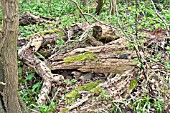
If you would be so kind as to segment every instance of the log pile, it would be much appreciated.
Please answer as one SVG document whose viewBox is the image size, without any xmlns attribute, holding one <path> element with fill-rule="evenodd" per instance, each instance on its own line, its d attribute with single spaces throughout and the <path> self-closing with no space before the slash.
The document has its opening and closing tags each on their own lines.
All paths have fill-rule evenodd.
<svg viewBox="0 0 170 113">
<path fill-rule="evenodd" d="M 97 73 L 117 73 L 122 74 L 128 70 L 132 69 L 136 64 L 132 60 L 136 57 L 133 51 L 129 50 L 126 45 L 127 41 L 123 39 L 121 35 L 119 35 L 117 30 L 111 26 L 105 25 L 99 23 L 95 23 L 90 25 L 86 23 L 87 24 L 78 24 L 73 26 L 75 27 L 71 29 L 67 29 L 67 36 L 63 36 L 68 38 L 65 45 L 57 50 L 53 49 L 52 56 L 48 57 L 47 62 L 38 59 L 35 55 L 40 49 L 40 48 L 48 43 L 51 43 L 51 41 L 47 41 L 48 39 L 51 40 L 51 36 L 53 37 L 55 33 L 62 32 L 61 34 L 65 34 L 63 30 L 54 30 L 54 32 L 37 33 L 29 37 L 28 43 L 21 48 L 18 53 L 21 60 L 26 64 L 32 67 L 37 73 L 39 75 L 43 78 L 44 82 L 38 100 L 40 104 L 46 103 L 47 97 L 51 90 L 51 84 L 53 81 L 57 82 L 63 79 L 63 75 L 55 75 L 51 73 L 51 70 L 76 70 L 80 72 Z M 71 40 L 78 30 L 81 36 L 80 40 Z M 31 16 L 29 13 L 29 16 L 34 17 L 34 20 L 38 21 L 43 22 L 39 17 Z M 73 43 L 70 44 L 71 48 L 66 44 L 71 41 L 76 42 L 76 46 L 72 45 Z M 61 37 L 54 37 L 55 40 L 61 39 Z M 59 34 L 55 36 L 60 36 Z"/>
</svg>

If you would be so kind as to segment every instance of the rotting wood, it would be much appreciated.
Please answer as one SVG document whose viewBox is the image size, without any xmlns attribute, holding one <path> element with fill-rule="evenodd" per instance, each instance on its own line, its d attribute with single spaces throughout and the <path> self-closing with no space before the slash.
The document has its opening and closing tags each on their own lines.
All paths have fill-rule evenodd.
<svg viewBox="0 0 170 113">
<path fill-rule="evenodd" d="M 135 54 L 131 51 L 125 50 L 127 49 L 126 46 L 114 45 L 105 45 L 103 46 L 92 47 L 80 48 L 74 49 L 74 50 L 66 54 L 62 55 L 57 55 L 50 59 L 52 62 L 51 66 L 50 64 L 50 68 L 51 70 L 68 69 L 76 69 L 82 72 L 87 72 L 104 73 L 112 73 L 110 72 L 118 73 L 122 73 L 125 71 L 130 69 L 136 65 L 133 61 L 133 58 L 135 58 Z M 66 58 L 70 56 L 73 56 L 87 52 L 91 52 L 95 54 L 96 54 L 97 58 L 96 57 L 94 61 L 89 60 L 83 61 L 77 61 L 69 63 L 65 63 L 64 60 L 64 58 Z M 56 56 L 61 56 L 59 57 Z M 58 62 L 55 62 L 56 61 Z"/>
<path fill-rule="evenodd" d="M 25 26 L 31 24 L 35 24 L 39 22 L 40 23 L 44 23 L 44 22 L 48 23 L 52 23 L 55 24 L 56 22 L 56 20 L 51 18 L 41 16 L 37 16 L 32 14 L 28 12 L 23 13 L 20 17 L 19 21 L 19 25 Z"/>
<path fill-rule="evenodd" d="M 108 25 L 104 25 L 97 22 L 98 23 L 95 23 L 92 25 L 93 27 L 92 26 L 93 30 L 93 34 L 92 34 L 95 39 L 96 37 L 96 41 L 97 40 L 104 43 L 105 44 L 117 39 L 120 38 L 118 31 L 114 28 L 112 27 L 114 26 Z"/>
<path fill-rule="evenodd" d="M 107 56 L 116 54 L 120 54 L 126 52 L 127 47 L 123 45 L 123 41 L 120 46 L 118 43 L 118 45 L 114 44 L 116 45 L 106 45 L 93 47 L 89 47 L 89 46 L 85 48 L 77 48 L 69 52 L 64 54 L 60 53 L 61 52 L 56 53 L 49 58 L 50 61 L 59 61 L 68 56 L 71 56 L 79 54 L 85 52 L 91 52 L 100 54 L 106 57 Z M 113 41 L 112 43 L 114 43 Z"/>
<path fill-rule="evenodd" d="M 78 61 L 71 63 L 67 64 L 63 62 L 54 63 L 51 65 L 51 69 L 54 70 L 58 70 L 63 69 L 68 70 L 72 69 L 76 69 L 82 72 L 87 72 L 104 73 L 120 73 L 120 74 L 130 69 L 136 65 L 132 60 L 118 59 L 104 59 L 101 61 Z"/>
<path fill-rule="evenodd" d="M 135 78 L 133 73 L 136 71 L 135 68 L 132 68 L 128 70 L 121 74 L 116 74 L 116 76 L 111 79 L 99 84 L 97 87 L 99 87 L 103 90 L 105 90 L 107 96 L 111 98 L 109 99 L 103 99 L 101 100 L 106 100 L 109 104 L 109 102 L 113 102 L 113 100 L 118 102 L 122 102 L 124 99 L 128 98 L 132 91 L 135 87 L 137 84 L 137 83 L 133 85 L 136 85 L 132 88 L 130 84 Z M 74 109 L 78 108 L 77 111 L 78 112 L 88 111 L 90 108 L 93 111 L 95 111 L 97 106 L 102 103 L 98 103 L 98 99 L 100 100 L 101 97 L 100 96 L 96 96 L 94 100 L 94 98 L 92 98 L 94 94 L 91 91 L 89 94 L 84 97 L 82 98 L 84 99 L 79 99 L 73 103 L 72 102 L 71 106 L 67 106 L 67 110 L 71 113 L 75 112 L 74 111 Z M 105 105 L 103 106 L 100 105 L 101 108 L 102 106 L 102 109 L 108 109 Z M 80 106 L 81 104 L 81 108 Z"/>
<path fill-rule="evenodd" d="M 43 104 L 45 103 L 47 99 L 47 95 L 50 93 L 51 89 L 51 82 L 56 81 L 54 82 L 58 82 L 58 81 L 63 79 L 64 78 L 60 75 L 56 76 L 53 75 L 55 74 L 52 74 L 50 69 L 48 68 L 44 62 L 34 56 L 34 54 L 40 47 L 43 43 L 45 39 L 45 35 L 41 33 L 39 34 L 37 34 L 31 37 L 30 38 L 29 42 L 19 50 L 18 54 L 21 60 L 22 60 L 27 64 L 33 68 L 34 68 L 38 75 L 40 75 L 43 79 L 44 80 L 43 85 L 41 89 L 41 91 L 39 95 L 39 99 L 38 100 L 39 104 Z"/>
<path fill-rule="evenodd" d="M 104 37 L 101 39 L 105 40 L 108 36 L 110 38 L 109 43 L 110 43 L 119 38 L 121 37 L 115 32 L 117 31 L 113 29 L 114 28 L 107 25 L 102 25 L 98 23 L 93 23 L 95 24 L 89 25 L 85 24 L 85 25 L 74 26 L 74 28 L 70 29 L 72 31 L 68 31 L 74 36 L 81 27 L 81 30 L 80 35 L 88 29 L 93 27 L 93 30 L 86 33 L 89 35 L 84 36 L 85 41 L 89 40 L 89 38 L 93 37 L 93 39 L 94 43 L 92 45 L 97 47 L 83 46 L 86 48 L 80 48 L 84 42 L 83 43 L 83 39 L 81 44 L 81 41 L 75 41 L 78 46 L 76 46 L 69 48 L 68 45 L 65 45 L 57 51 L 49 58 L 48 57 L 47 63 L 35 57 L 35 53 L 44 45 L 51 42 L 52 41 L 54 41 L 49 38 L 54 36 L 50 34 L 57 33 L 61 30 L 52 32 L 47 33 L 47 32 L 37 33 L 27 38 L 28 42 L 25 46 L 21 47 L 21 48 L 18 53 L 21 60 L 25 63 L 33 68 L 34 68 L 38 75 L 40 75 L 43 79 L 43 84 L 39 98 L 38 100 L 40 104 L 42 104 L 46 103 L 47 97 L 47 96 L 50 92 L 51 88 L 51 84 L 54 80 L 56 82 L 64 78 L 61 75 L 57 76 L 51 73 L 51 70 L 64 69 L 73 69 L 73 68 L 81 71 L 82 72 L 86 72 L 107 73 L 111 72 L 118 73 L 122 73 L 127 70 L 132 68 L 132 67 L 136 64 L 132 62 L 132 59 L 127 58 L 130 56 L 134 56 L 132 51 L 127 50 L 127 48 L 124 44 L 126 40 L 122 40 L 121 39 L 122 43 L 116 43 L 112 45 L 106 44 L 100 41 L 101 37 Z M 92 58 L 93 60 L 78 61 L 70 63 L 64 63 L 64 59 L 70 56 L 86 53 L 87 52 L 92 53 L 96 55 L 97 57 Z M 91 35 L 96 29 L 94 31 L 94 26 L 98 26 L 102 31 L 101 36 L 97 37 L 98 33 L 97 31 L 95 36 L 91 36 Z M 101 46 L 98 46 L 97 41 L 103 43 Z M 56 49 L 53 45 L 54 49 Z M 61 32 L 63 32 L 62 29 Z M 58 36 L 57 39 L 59 39 Z M 66 50 L 69 49 L 69 51 Z M 49 41 L 47 40 L 50 39 Z"/>
</svg>

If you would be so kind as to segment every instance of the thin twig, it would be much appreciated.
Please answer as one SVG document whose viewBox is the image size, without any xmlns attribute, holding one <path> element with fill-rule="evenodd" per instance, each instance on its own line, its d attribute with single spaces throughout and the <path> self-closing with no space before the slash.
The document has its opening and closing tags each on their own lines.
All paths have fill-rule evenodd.
<svg viewBox="0 0 170 113">
<path fill-rule="evenodd" d="M 122 27 L 122 24 L 121 26 L 120 21 L 118 17 L 118 10 L 116 6 L 116 10 L 117 22 L 118 24 L 120 29 L 121 29 L 123 33 L 126 38 L 125 39 L 131 42 L 133 41 L 130 41 L 127 35 Z M 132 39 L 132 36 L 131 37 Z"/>
<path fill-rule="evenodd" d="M 111 27 L 114 27 L 109 24 L 107 24 L 99 20 L 94 16 L 92 14 L 86 13 L 82 13 L 85 15 L 92 17 L 95 21 L 100 23 L 101 24 Z"/>
<path fill-rule="evenodd" d="M 81 9 L 80 8 L 77 2 L 73 0 L 69 0 L 74 3 L 83 17 L 86 21 L 87 23 L 88 21 L 85 16 Z"/>
<path fill-rule="evenodd" d="M 99 24 L 105 25 L 112 28 L 113 33 L 114 32 L 116 28 L 111 25 L 112 24 L 107 24 L 99 20 L 95 17 L 92 15 L 88 13 L 82 13 L 85 15 L 92 17 L 95 21 L 101 23 Z"/>
<path fill-rule="evenodd" d="M 168 31 L 167 34 L 167 36 L 170 36 L 169 34 L 170 30 L 166 23 L 166 22 L 159 14 L 154 4 L 153 0 L 151 0 L 151 2 L 155 11 L 156 15 L 161 19 L 165 26 Z"/>
<path fill-rule="evenodd" d="M 138 0 L 136 0 L 136 8 L 135 21 L 135 27 L 136 31 L 135 36 L 136 34 L 136 39 L 138 39 L 138 13 L 137 15 L 138 7 Z"/>
<path fill-rule="evenodd" d="M 100 23 L 102 23 L 102 22 L 92 15 L 88 13 L 83 13 L 83 14 L 91 17 L 96 21 Z"/>
</svg>

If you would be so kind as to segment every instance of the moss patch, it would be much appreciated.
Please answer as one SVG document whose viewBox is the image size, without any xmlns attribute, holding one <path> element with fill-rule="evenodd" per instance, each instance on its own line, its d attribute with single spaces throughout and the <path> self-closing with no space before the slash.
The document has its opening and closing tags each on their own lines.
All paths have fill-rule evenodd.
<svg viewBox="0 0 170 113">
<path fill-rule="evenodd" d="M 116 51 L 117 56 L 118 55 L 121 55 L 122 53 L 122 51 Z"/>
<path fill-rule="evenodd" d="M 136 86 L 138 81 L 137 78 L 130 81 L 130 83 L 129 90 L 133 90 Z"/>
<path fill-rule="evenodd" d="M 70 108 L 66 108 L 62 109 L 62 112 L 60 113 L 68 113 L 69 109 Z"/>
<path fill-rule="evenodd" d="M 45 35 L 48 34 L 57 33 L 62 36 L 64 35 L 62 31 L 58 29 L 53 29 L 55 30 L 47 30 L 40 32 Z"/>
<path fill-rule="evenodd" d="M 84 52 L 86 53 L 75 55 L 76 56 L 72 56 L 64 58 L 64 62 L 67 63 L 71 63 L 76 61 L 80 61 L 91 60 L 92 61 L 96 59 L 97 57 L 97 55 L 92 52 Z"/>
<path fill-rule="evenodd" d="M 75 89 L 71 92 L 66 95 L 68 105 L 69 104 L 70 104 L 76 100 L 76 99 L 80 97 L 80 93 L 79 95 L 78 91 L 90 91 L 92 93 L 98 93 L 98 95 L 101 89 L 99 87 L 95 87 L 98 86 L 99 82 L 100 84 L 101 82 L 99 79 L 98 81 L 92 82 L 85 84 L 82 86 L 80 86 Z"/>
</svg>

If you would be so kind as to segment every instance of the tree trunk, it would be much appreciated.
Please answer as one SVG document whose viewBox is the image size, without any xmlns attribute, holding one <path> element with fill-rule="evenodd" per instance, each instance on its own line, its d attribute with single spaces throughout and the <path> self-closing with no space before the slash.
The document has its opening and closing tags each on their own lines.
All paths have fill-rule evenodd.
<svg viewBox="0 0 170 113">
<path fill-rule="evenodd" d="M 98 0 L 98 4 L 96 8 L 96 12 L 98 16 L 99 15 L 104 3 L 104 1 L 102 0 Z"/>
<path fill-rule="evenodd" d="M 83 0 L 83 5 L 86 6 L 88 2 L 88 0 Z"/>
<path fill-rule="evenodd" d="M 17 44 L 18 30 L 19 24 L 18 5 L 18 0 L 1 0 L 2 10 L 2 34 L 0 38 L 0 61 L 1 66 L 0 67 L 0 78 L 1 82 L 0 86 L 5 86 L 0 92 L 0 108 L 1 108 L 0 112 L 5 113 L 22 113 L 19 101 L 18 94 L 18 83 L 17 56 Z"/>
<path fill-rule="evenodd" d="M 111 14 L 115 14 L 116 12 L 116 0 L 110 0 L 110 12 Z"/>
</svg>

